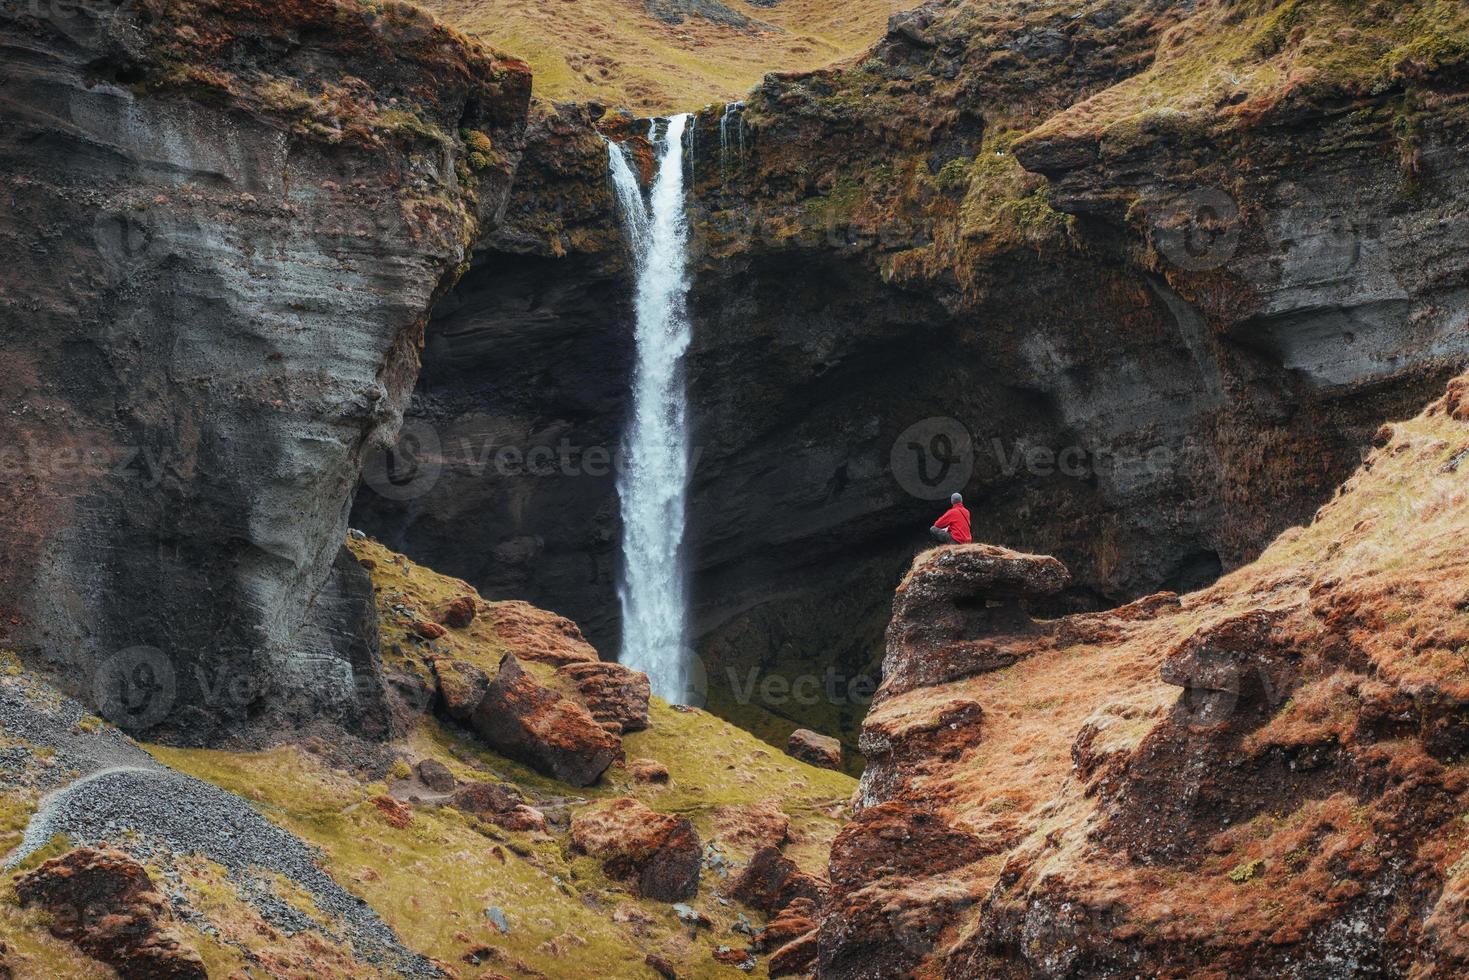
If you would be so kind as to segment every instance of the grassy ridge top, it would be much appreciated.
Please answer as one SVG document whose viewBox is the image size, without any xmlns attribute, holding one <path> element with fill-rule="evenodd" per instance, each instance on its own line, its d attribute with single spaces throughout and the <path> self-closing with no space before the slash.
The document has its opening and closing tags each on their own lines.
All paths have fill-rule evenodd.
<svg viewBox="0 0 1469 980">
<path fill-rule="evenodd" d="M 877 0 L 856 4 L 835 0 L 778 0 L 768 7 L 741 0 L 662 0 L 652 5 L 638 0 L 423 0 L 421 4 L 454 26 L 528 62 L 534 73 L 535 95 L 550 100 L 598 101 L 642 113 L 661 113 L 740 98 L 768 72 L 815 69 L 861 52 L 879 38 L 890 14 L 915 5 L 915 0 Z M 738 23 L 721 23 L 681 9 L 709 9 L 711 16 Z M 682 16 L 682 23 L 672 24 L 649 11 L 655 5 L 670 19 Z"/>
</svg>

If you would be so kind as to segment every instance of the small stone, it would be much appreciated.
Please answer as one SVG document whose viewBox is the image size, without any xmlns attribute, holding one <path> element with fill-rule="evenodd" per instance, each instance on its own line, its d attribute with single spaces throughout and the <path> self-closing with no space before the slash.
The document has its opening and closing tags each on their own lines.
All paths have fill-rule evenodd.
<svg viewBox="0 0 1469 980">
<path fill-rule="evenodd" d="M 638 782 L 660 784 L 667 784 L 670 778 L 670 774 L 667 766 L 655 760 L 649 759 L 633 759 L 626 764 L 626 771 Z"/>
<path fill-rule="evenodd" d="M 505 913 L 499 906 L 493 906 L 485 909 L 484 915 L 501 934 L 509 934 L 511 930 Z"/>
<path fill-rule="evenodd" d="M 415 767 L 419 780 L 432 791 L 440 793 L 448 793 L 454 791 L 456 784 L 455 778 L 449 769 L 442 763 L 433 759 L 423 759 Z"/>
<path fill-rule="evenodd" d="M 426 620 L 416 620 L 413 625 L 414 632 L 421 637 L 428 639 L 436 639 L 445 635 L 447 631 L 445 627 L 437 623 Z"/>
<path fill-rule="evenodd" d="M 451 628 L 460 629 L 467 628 L 473 621 L 476 616 L 477 608 L 474 598 L 467 596 L 461 596 L 451 601 L 445 608 L 439 618 L 439 622 Z"/>
</svg>

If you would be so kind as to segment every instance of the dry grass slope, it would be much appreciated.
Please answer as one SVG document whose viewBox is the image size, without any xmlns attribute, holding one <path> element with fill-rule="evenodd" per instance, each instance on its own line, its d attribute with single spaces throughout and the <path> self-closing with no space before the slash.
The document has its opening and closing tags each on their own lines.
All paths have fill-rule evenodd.
<svg viewBox="0 0 1469 980">
<path fill-rule="evenodd" d="M 553 100 L 597 101 L 643 113 L 658 113 L 738 99 L 768 72 L 810 70 L 862 52 L 881 35 L 890 14 L 915 5 L 911 0 L 873 0 L 858 4 L 829 0 L 783 0 L 770 7 L 752 5 L 743 0 L 728 0 L 726 6 L 752 23 L 744 28 L 721 25 L 696 16 L 672 26 L 649 13 L 642 0 L 572 0 L 550 3 L 539 0 L 423 0 L 423 5 L 454 26 L 530 63 L 537 97 Z"/>
</svg>

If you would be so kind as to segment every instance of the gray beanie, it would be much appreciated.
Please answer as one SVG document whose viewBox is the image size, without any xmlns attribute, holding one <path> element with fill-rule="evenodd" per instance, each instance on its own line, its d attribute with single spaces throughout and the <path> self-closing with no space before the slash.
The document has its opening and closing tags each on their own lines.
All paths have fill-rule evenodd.
<svg viewBox="0 0 1469 980">
<path fill-rule="evenodd" d="M 959 504 L 963 502 L 963 498 L 961 493 L 956 492 L 951 495 L 951 504 Z"/>
</svg>

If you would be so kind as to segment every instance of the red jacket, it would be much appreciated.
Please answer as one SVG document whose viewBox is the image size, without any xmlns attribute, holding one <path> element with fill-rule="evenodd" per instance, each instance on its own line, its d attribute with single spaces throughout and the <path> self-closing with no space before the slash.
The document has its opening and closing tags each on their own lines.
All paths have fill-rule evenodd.
<svg viewBox="0 0 1469 980">
<path fill-rule="evenodd" d="M 948 530 L 955 543 L 968 543 L 972 541 L 970 513 L 961 503 L 954 506 L 939 519 L 934 526 Z"/>
</svg>

